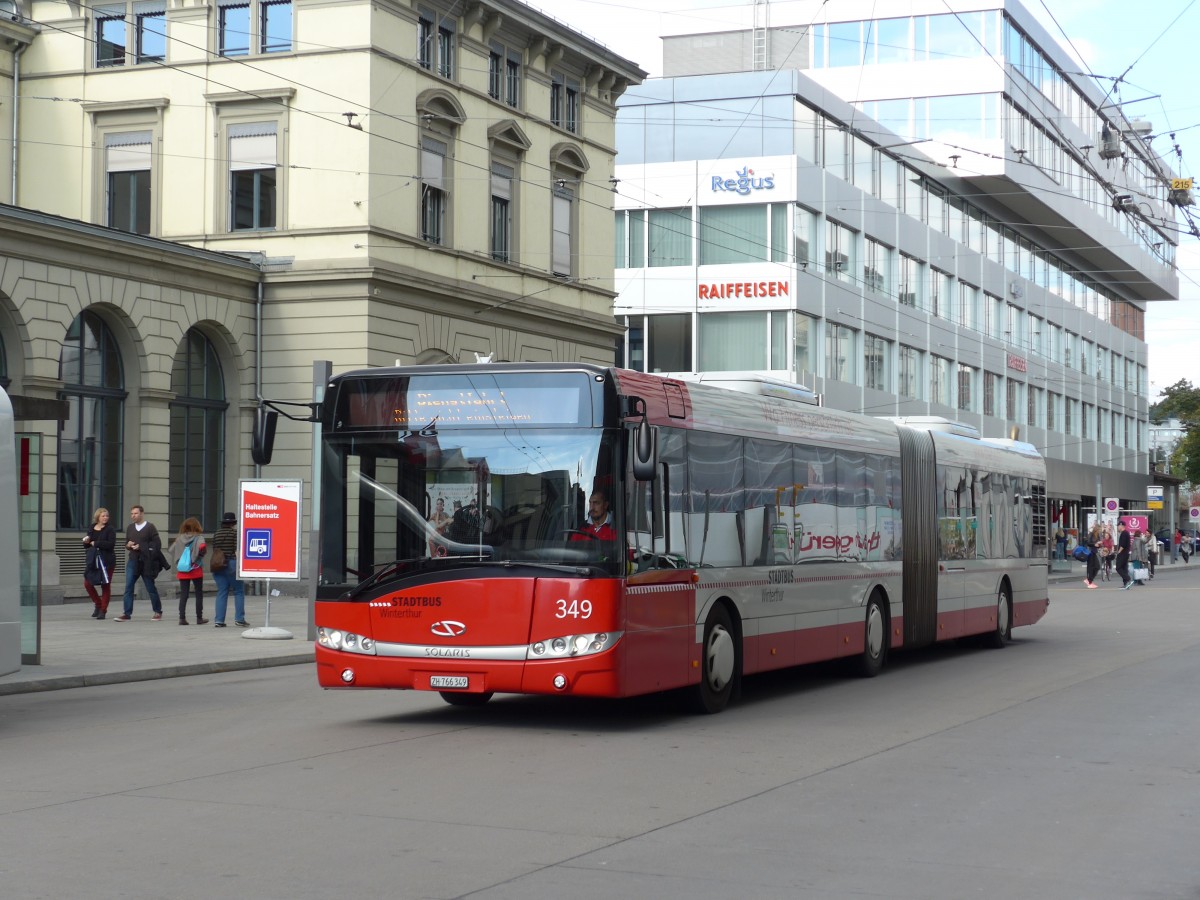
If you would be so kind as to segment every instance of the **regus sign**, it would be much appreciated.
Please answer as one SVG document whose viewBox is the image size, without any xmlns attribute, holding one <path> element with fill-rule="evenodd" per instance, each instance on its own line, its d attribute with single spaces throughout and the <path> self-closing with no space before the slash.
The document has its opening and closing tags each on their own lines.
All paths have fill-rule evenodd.
<svg viewBox="0 0 1200 900">
<path fill-rule="evenodd" d="M 739 171 L 735 171 L 735 178 L 724 178 L 720 176 L 711 176 L 711 189 L 713 193 L 730 192 L 745 196 L 756 190 L 774 190 L 774 175 L 758 176 L 748 166 Z"/>
</svg>

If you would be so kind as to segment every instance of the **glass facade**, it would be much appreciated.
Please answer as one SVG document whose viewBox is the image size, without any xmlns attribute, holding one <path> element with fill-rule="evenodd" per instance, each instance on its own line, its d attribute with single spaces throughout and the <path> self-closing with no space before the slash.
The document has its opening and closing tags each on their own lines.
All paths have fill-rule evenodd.
<svg viewBox="0 0 1200 900">
<path fill-rule="evenodd" d="M 768 204 L 753 196 L 705 205 L 706 191 L 666 190 L 662 212 L 695 223 L 694 258 L 689 275 L 650 276 L 654 248 L 666 242 L 650 238 L 652 209 L 618 211 L 616 235 L 618 268 L 646 268 L 637 323 L 647 334 L 659 318 L 685 322 L 695 330 L 696 370 L 777 370 L 776 353 L 764 344 L 778 333 L 758 306 L 758 294 L 731 292 L 714 303 L 706 289 L 774 277 L 794 280 L 777 313 L 791 323 L 790 377 L 830 394 L 838 405 L 855 403 L 852 387 L 893 393 L 900 412 L 957 415 L 968 422 L 986 416 L 1049 431 L 1080 430 L 1087 414 L 1080 401 L 1042 386 L 1055 380 L 1097 391 L 1095 409 L 1132 408 L 1145 393 L 1144 302 L 1062 247 L 1060 232 L 993 206 L 987 194 L 963 193 L 961 184 L 920 159 L 924 148 L 900 149 L 867 118 L 838 119 L 844 110 L 812 106 L 802 77 L 782 70 L 660 79 L 629 89 L 619 104 L 618 130 L 622 164 L 681 162 L 671 177 L 700 178 L 718 159 L 727 167 L 779 165 L 758 157 L 786 156 L 795 160 L 795 188 Z M 1077 160 L 1038 107 L 1031 112 L 1017 106 L 1030 98 L 975 90 L 962 94 L 865 102 L 857 107 L 903 139 L 1020 150 L 1007 165 L 1030 163 L 1062 181 L 1055 195 L 1079 198 L 1083 242 L 1105 224 L 1122 226 L 1094 175 L 1071 168 Z M 1020 43 L 1000 10 L 822 25 L 812 29 L 812 65 L 817 68 L 866 65 L 952 62 L 1001 57 Z M 1136 444 L 1137 417 L 1109 416 L 1096 430 Z M 1169 287 L 1174 256 L 1166 249 L 1145 267 Z M 1043 58 L 1039 85 L 1070 104 Z M 1102 333 L 1107 354 L 1080 344 L 1082 333 Z M 1079 452 L 1077 443 L 1048 441 L 1051 456 Z M 1148 248 L 1146 231 L 1128 244 Z M 945 408 L 923 410 L 907 400 Z M 746 351 L 753 334 L 760 346 Z"/>
</svg>

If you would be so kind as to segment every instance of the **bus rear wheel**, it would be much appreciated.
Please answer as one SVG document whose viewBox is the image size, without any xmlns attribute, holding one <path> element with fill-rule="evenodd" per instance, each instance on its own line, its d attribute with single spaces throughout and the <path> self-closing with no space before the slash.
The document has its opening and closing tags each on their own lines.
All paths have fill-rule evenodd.
<svg viewBox="0 0 1200 900">
<path fill-rule="evenodd" d="M 701 682 L 693 688 L 692 706 L 696 712 L 711 714 L 723 711 L 732 696 L 738 672 L 739 655 L 736 637 L 728 609 L 718 603 L 711 611 L 705 625 L 701 664 Z"/>
<path fill-rule="evenodd" d="M 996 628 L 985 636 L 984 642 L 987 647 L 998 649 L 1003 648 L 1011 639 L 1012 626 L 1011 601 L 1007 587 L 1003 585 L 998 589 L 996 608 Z"/>
<path fill-rule="evenodd" d="M 858 672 L 863 677 L 873 677 L 881 671 L 886 659 L 888 648 L 888 622 L 878 593 L 873 593 L 868 601 L 864 624 L 864 649 L 858 660 Z"/>
<path fill-rule="evenodd" d="M 493 696 L 493 692 L 473 693 L 450 691 L 441 691 L 440 696 L 449 705 L 461 707 L 480 707 L 487 703 Z"/>
</svg>

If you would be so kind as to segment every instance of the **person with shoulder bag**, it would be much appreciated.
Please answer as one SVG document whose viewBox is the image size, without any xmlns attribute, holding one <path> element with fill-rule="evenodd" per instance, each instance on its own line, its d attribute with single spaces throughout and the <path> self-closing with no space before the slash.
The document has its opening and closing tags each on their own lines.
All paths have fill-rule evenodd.
<svg viewBox="0 0 1200 900">
<path fill-rule="evenodd" d="M 250 627 L 245 615 L 245 605 L 244 582 L 237 576 L 238 548 L 237 518 L 233 512 L 227 512 L 223 515 L 220 528 L 215 532 L 212 539 L 213 551 L 210 567 L 217 590 L 216 598 L 215 627 L 220 628 L 226 627 L 225 621 L 228 596 L 232 589 L 235 600 L 235 625 L 242 627 Z"/>
<path fill-rule="evenodd" d="M 84 545 L 87 549 L 84 578 L 84 585 L 94 605 L 93 618 L 105 619 L 111 596 L 112 573 L 115 567 L 115 547 L 116 537 L 115 530 L 110 523 L 110 512 L 102 507 L 95 511 L 92 522 L 92 526 L 83 538 Z"/>
<path fill-rule="evenodd" d="M 203 537 L 201 524 L 197 518 L 190 517 L 182 523 L 178 536 L 169 549 L 170 561 L 180 585 L 179 610 L 179 625 L 190 625 L 187 616 L 187 603 L 190 585 L 195 591 L 196 624 L 206 624 L 208 620 L 203 617 L 203 560 L 208 546 Z"/>
</svg>

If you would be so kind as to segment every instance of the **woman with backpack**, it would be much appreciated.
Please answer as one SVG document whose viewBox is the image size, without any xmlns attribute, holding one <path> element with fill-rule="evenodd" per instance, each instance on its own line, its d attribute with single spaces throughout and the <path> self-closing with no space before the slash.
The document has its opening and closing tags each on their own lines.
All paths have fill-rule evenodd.
<svg viewBox="0 0 1200 900">
<path fill-rule="evenodd" d="M 180 585 L 179 614 L 179 625 L 190 625 L 187 616 L 187 603 L 190 586 L 194 586 L 197 624 L 206 624 L 208 620 L 203 617 L 203 558 L 208 547 L 203 538 L 201 524 L 197 518 L 191 516 L 182 523 L 178 535 L 168 550 L 171 563 Z"/>
</svg>

